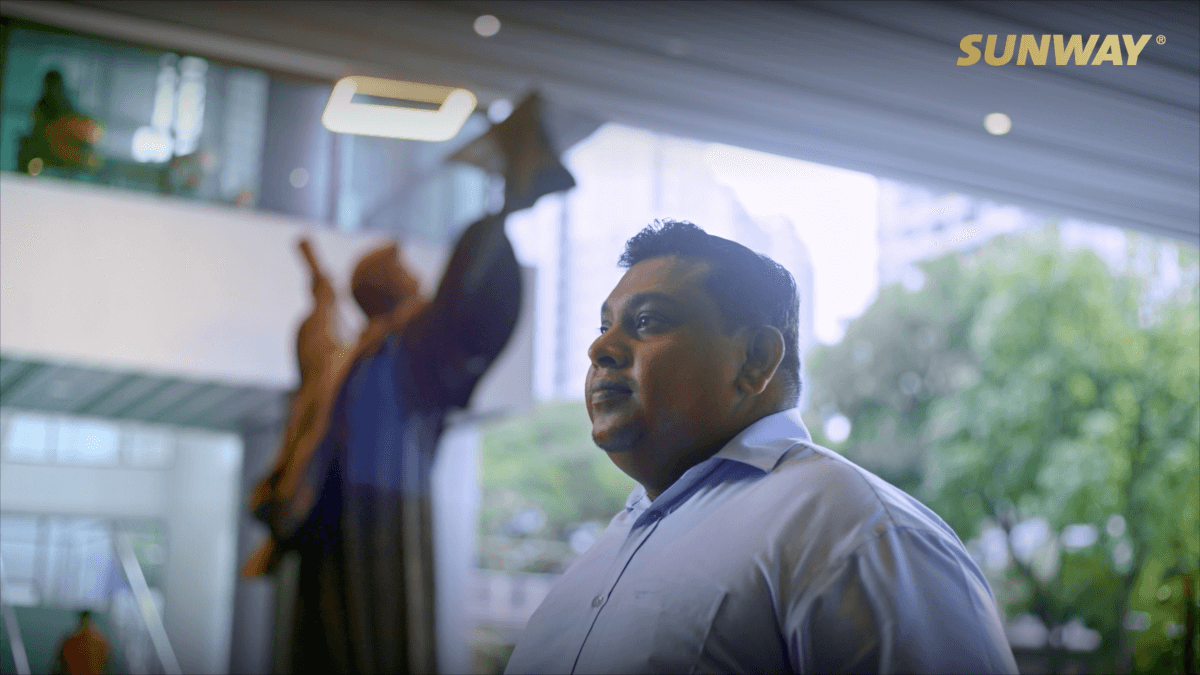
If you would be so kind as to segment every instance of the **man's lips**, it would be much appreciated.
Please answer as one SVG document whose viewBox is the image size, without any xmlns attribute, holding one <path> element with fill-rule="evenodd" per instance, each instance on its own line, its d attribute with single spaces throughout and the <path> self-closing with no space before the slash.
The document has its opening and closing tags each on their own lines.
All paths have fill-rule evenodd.
<svg viewBox="0 0 1200 675">
<path fill-rule="evenodd" d="M 594 402 L 617 399 L 629 396 L 632 392 L 632 388 L 628 385 L 615 380 L 598 380 L 593 382 L 589 389 L 589 398 Z"/>
</svg>

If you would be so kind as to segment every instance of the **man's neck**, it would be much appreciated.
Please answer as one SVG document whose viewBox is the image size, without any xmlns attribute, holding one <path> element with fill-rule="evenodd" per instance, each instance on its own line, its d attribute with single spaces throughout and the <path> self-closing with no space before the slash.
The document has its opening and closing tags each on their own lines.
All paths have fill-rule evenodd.
<svg viewBox="0 0 1200 675">
<path fill-rule="evenodd" d="M 649 499 L 653 501 L 675 483 L 691 468 L 709 459 L 719 452 L 730 442 L 750 426 L 770 415 L 788 410 L 791 406 L 781 404 L 769 407 L 767 412 L 757 413 L 750 415 L 753 419 L 743 424 L 734 432 L 724 434 L 716 441 L 705 444 L 682 454 L 673 466 L 650 468 L 638 472 L 643 475 L 662 476 L 657 480 L 647 477 L 644 481 L 631 474 L 629 469 L 637 470 L 636 462 L 630 462 L 627 470 L 626 465 L 614 459 L 615 463 L 643 486 Z M 654 457 L 653 452 L 643 456 Z"/>
<path fill-rule="evenodd" d="M 681 452 L 672 453 L 673 457 L 664 458 L 649 448 L 631 453 L 610 453 L 613 462 L 645 488 L 647 496 L 653 500 L 675 483 L 685 473 L 693 467 L 707 460 L 717 453 L 733 438 L 741 431 L 725 434 L 715 440 L 707 442 Z"/>
</svg>

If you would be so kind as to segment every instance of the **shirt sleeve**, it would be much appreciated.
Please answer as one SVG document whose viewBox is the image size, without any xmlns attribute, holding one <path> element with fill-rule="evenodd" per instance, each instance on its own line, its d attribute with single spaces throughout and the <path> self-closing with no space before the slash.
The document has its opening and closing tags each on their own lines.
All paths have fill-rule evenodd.
<svg viewBox="0 0 1200 675">
<path fill-rule="evenodd" d="M 443 407 L 465 407 L 479 378 L 504 347 L 516 324 L 521 301 L 520 268 L 504 229 L 504 217 L 489 216 L 471 225 L 459 239 L 430 308 L 420 320 L 414 338 L 415 352 L 423 362 L 418 383 L 434 403 Z"/>
<path fill-rule="evenodd" d="M 1018 672 L 987 582 L 963 552 L 936 533 L 912 528 L 892 527 L 861 545 L 837 565 L 806 585 L 799 579 L 791 580 L 798 591 L 787 607 L 784 630 L 793 672 L 810 673 L 837 672 L 874 673 L 1014 673 Z"/>
</svg>

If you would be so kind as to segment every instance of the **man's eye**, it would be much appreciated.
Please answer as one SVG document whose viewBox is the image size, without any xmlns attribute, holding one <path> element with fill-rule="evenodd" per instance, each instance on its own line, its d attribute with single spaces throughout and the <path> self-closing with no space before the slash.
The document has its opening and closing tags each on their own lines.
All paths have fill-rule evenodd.
<svg viewBox="0 0 1200 675">
<path fill-rule="evenodd" d="M 599 334 L 603 334 L 607 331 L 608 327 L 609 326 L 601 325 L 599 328 Z"/>
<path fill-rule="evenodd" d="M 643 329 L 647 328 L 652 330 L 661 327 L 663 322 L 654 316 L 642 314 L 638 316 L 636 320 L 636 327 L 639 329 Z"/>
</svg>

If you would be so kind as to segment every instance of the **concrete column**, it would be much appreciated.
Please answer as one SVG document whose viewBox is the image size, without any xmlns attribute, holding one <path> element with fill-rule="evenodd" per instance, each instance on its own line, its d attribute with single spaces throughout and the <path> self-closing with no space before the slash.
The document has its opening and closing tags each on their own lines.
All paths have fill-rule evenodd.
<svg viewBox="0 0 1200 675">
<path fill-rule="evenodd" d="M 433 470 L 433 519 L 435 548 L 438 660 L 439 670 L 443 673 L 468 673 L 472 671 L 471 641 L 473 629 L 468 611 L 473 571 L 476 563 L 478 518 L 480 495 L 481 435 L 476 424 L 464 423 L 448 427 L 441 438 Z"/>
<path fill-rule="evenodd" d="M 179 431 L 174 465 L 168 472 L 165 511 L 168 528 L 169 555 L 164 593 L 164 624 L 182 670 L 186 673 L 217 673 L 225 671 L 229 662 L 230 634 L 236 574 L 236 537 L 242 455 L 242 441 L 236 435 L 194 431 Z"/>
<path fill-rule="evenodd" d="M 272 654 L 275 623 L 276 583 L 274 577 L 266 576 L 253 579 L 242 578 L 239 573 L 235 588 L 229 664 L 229 672 L 236 675 L 265 675 L 272 672 Z M 283 425 L 282 421 L 270 426 L 246 431 L 243 435 L 244 456 L 240 484 L 238 511 L 237 562 L 239 569 L 249 555 L 268 534 L 268 528 L 252 516 L 246 507 L 246 498 L 253 486 L 267 473 L 274 462 Z"/>
</svg>

